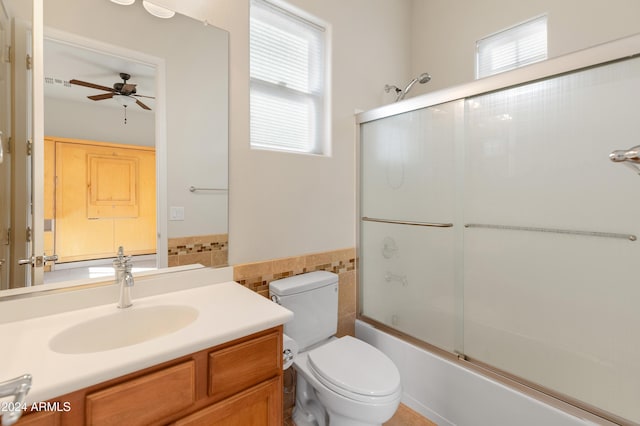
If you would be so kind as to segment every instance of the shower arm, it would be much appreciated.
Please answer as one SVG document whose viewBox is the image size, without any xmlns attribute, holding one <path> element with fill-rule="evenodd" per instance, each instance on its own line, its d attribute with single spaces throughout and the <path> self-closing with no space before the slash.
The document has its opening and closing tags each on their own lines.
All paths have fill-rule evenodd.
<svg viewBox="0 0 640 426">
<path fill-rule="evenodd" d="M 397 102 L 397 98 L 402 92 L 402 90 L 396 86 L 394 85 L 390 85 L 386 84 L 384 87 L 385 92 L 388 93 L 392 90 L 394 90 L 396 94 L 396 100 Z"/>
<path fill-rule="evenodd" d="M 404 90 L 400 90 L 398 93 L 395 101 L 397 102 L 398 101 L 403 100 L 406 95 L 417 82 L 418 82 L 418 78 L 414 78 L 405 88 Z"/>
<path fill-rule="evenodd" d="M 431 80 L 431 76 L 426 72 L 421 74 L 417 77 L 412 80 L 403 90 L 394 85 L 385 85 L 384 89 L 387 94 L 393 89 L 396 93 L 396 97 L 395 102 L 397 102 L 404 99 L 406 95 L 417 82 L 421 84 L 425 84 Z"/>
</svg>

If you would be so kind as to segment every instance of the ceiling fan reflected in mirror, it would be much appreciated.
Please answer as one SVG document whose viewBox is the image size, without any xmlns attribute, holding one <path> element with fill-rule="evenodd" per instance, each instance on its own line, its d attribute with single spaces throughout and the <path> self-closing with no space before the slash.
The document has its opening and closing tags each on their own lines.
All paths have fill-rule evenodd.
<svg viewBox="0 0 640 426">
<path fill-rule="evenodd" d="M 126 108 L 131 105 L 136 104 L 146 110 L 152 110 L 147 105 L 140 101 L 140 97 L 144 98 L 155 99 L 155 97 L 142 95 L 136 93 L 136 84 L 128 83 L 132 75 L 125 73 L 120 73 L 119 76 L 124 81 L 115 83 L 112 88 L 105 86 L 75 79 L 71 79 L 68 83 L 72 84 L 109 92 L 101 94 L 88 96 L 87 97 L 92 100 L 97 101 L 108 99 L 113 99 L 123 106 L 125 109 L 125 125 L 127 121 L 126 114 Z"/>
</svg>

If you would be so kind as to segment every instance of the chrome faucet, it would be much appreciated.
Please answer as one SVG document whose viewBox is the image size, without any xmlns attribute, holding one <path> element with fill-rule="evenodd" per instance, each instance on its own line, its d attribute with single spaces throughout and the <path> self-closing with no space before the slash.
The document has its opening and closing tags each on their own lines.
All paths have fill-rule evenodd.
<svg viewBox="0 0 640 426">
<path fill-rule="evenodd" d="M 132 272 L 132 267 L 131 256 L 125 256 L 123 247 L 121 245 L 118 250 L 118 257 L 112 261 L 115 271 L 115 282 L 119 287 L 119 299 L 117 307 L 123 309 L 132 306 L 130 290 L 134 283 Z"/>
<path fill-rule="evenodd" d="M 14 396 L 14 401 L 8 405 L 9 409 L 0 411 L 2 426 L 10 426 L 17 422 L 26 407 L 25 398 L 31 387 L 32 377 L 29 373 L 7 381 L 0 383 L 0 398 Z"/>
</svg>

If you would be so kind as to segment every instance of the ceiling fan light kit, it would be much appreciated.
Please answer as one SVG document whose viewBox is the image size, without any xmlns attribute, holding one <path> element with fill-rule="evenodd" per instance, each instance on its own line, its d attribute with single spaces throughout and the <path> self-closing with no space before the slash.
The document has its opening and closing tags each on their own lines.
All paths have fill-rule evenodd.
<svg viewBox="0 0 640 426">
<path fill-rule="evenodd" d="M 126 95 L 122 95 L 114 94 L 112 98 L 118 103 L 123 106 L 125 107 L 130 106 L 136 103 L 137 100 L 134 98 Z"/>
<path fill-rule="evenodd" d="M 112 88 L 97 84 L 75 79 L 70 80 L 69 83 L 73 85 L 77 85 L 94 89 L 102 90 L 108 92 L 102 94 L 87 96 L 90 100 L 97 101 L 108 99 L 112 99 L 124 107 L 125 111 L 124 123 L 127 124 L 126 112 L 126 108 L 131 105 L 136 104 L 144 110 L 152 110 L 148 106 L 139 100 L 138 97 L 143 97 L 151 99 L 156 99 L 152 96 L 141 95 L 136 93 L 136 84 L 127 83 L 131 76 L 126 73 L 119 73 L 120 77 L 123 81 L 114 84 Z"/>
<path fill-rule="evenodd" d="M 171 10 L 154 4 L 148 1 L 144 0 L 142 2 L 144 9 L 151 14 L 156 17 L 165 19 L 173 17 L 175 14 L 175 12 Z M 114 3 L 121 5 L 132 5 L 136 0 L 110 0 Z"/>
</svg>

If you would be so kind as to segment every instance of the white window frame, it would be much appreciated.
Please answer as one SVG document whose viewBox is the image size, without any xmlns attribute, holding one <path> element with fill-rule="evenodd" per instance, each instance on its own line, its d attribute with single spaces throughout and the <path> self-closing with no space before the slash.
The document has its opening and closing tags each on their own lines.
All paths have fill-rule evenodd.
<svg viewBox="0 0 640 426">
<path fill-rule="evenodd" d="M 548 55 L 548 14 L 543 14 L 511 27 L 495 33 L 476 41 L 476 62 L 475 77 L 479 79 L 504 72 L 547 59 Z M 494 64 L 498 60 L 503 63 Z"/>
<path fill-rule="evenodd" d="M 302 90 L 277 81 L 269 81 L 255 76 L 250 63 L 250 145 L 252 149 L 281 151 L 307 154 L 330 155 L 329 130 L 330 126 L 329 101 L 329 51 L 330 29 L 328 25 L 315 17 L 280 0 L 251 0 L 251 7 L 260 7 L 262 15 L 267 10 L 272 11 L 279 18 L 285 18 L 309 28 L 309 34 L 315 33 L 320 47 L 319 65 L 310 59 L 308 79 L 311 81 L 309 90 Z M 271 112 L 266 108 L 256 110 L 261 95 L 263 100 L 269 99 L 273 102 L 291 103 L 306 104 L 308 109 L 301 108 L 304 122 L 289 129 L 283 121 L 290 120 L 295 116 L 286 114 L 286 110 L 278 111 L 275 107 Z M 309 143 L 298 145 L 277 142 L 279 135 L 284 140 L 289 135 L 289 141 L 294 141 L 296 130 L 301 140 Z M 259 129 L 257 114 L 261 118 L 263 123 L 281 123 L 281 127 L 270 127 L 266 124 Z M 250 13 L 251 20 L 255 19 L 254 13 Z M 263 22 L 271 23 L 268 16 Z M 253 51 L 250 46 L 250 58 Z"/>
</svg>

